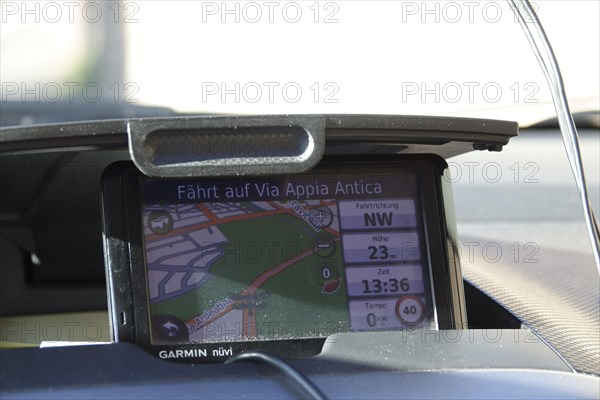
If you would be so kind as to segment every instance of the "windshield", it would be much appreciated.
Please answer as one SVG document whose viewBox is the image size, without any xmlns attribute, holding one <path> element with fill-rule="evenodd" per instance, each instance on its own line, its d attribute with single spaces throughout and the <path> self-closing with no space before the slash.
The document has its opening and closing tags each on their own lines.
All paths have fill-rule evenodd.
<svg viewBox="0 0 600 400">
<path fill-rule="evenodd" d="M 462 116 L 514 120 L 525 126 L 553 117 L 554 111 L 545 79 L 508 2 L 455 2 L 327 1 L 271 2 L 155 1 L 151 2 L 113 1 L 27 2 L 3 1 L 0 60 L 2 107 L 6 113 L 25 108 L 30 112 L 11 125 L 37 123 L 36 113 L 48 106 L 59 112 L 53 121 L 121 117 L 125 108 L 146 105 L 165 107 L 180 113 L 258 114 L 337 113 L 407 114 Z M 599 56 L 600 52 L 600 3 L 593 1 L 554 1 L 534 3 L 559 60 L 573 112 L 600 110 Z M 80 110 L 91 108 L 98 111 L 91 115 Z M 147 115 L 162 115 L 155 109 Z"/>
</svg>

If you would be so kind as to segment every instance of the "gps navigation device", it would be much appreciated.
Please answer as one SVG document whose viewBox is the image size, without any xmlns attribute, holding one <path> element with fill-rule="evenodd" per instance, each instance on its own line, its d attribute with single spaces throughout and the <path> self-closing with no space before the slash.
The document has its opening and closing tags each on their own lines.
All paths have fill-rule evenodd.
<svg viewBox="0 0 600 400">
<path fill-rule="evenodd" d="M 146 179 L 130 165 L 117 172 L 125 201 L 131 257 L 131 279 L 137 342 L 152 349 L 164 349 L 157 354 L 162 358 L 185 357 L 219 360 L 259 341 L 261 348 L 285 347 L 294 341 L 284 356 L 298 356 L 316 352 L 326 337 L 337 332 L 438 328 L 437 299 L 441 310 L 449 310 L 447 286 L 438 287 L 439 296 L 435 295 L 433 276 L 443 277 L 451 271 L 446 270 L 438 195 L 443 163 L 442 159 L 416 160 L 410 162 L 389 160 L 354 162 L 325 162 L 317 169 L 302 175 L 248 178 L 208 179 Z M 165 350 L 175 345 L 191 351 L 180 352 Z M 104 183 L 119 190 L 114 176 Z"/>
<path fill-rule="evenodd" d="M 401 146 L 392 139 L 391 133 L 398 134 L 401 119 L 350 119 L 344 132 L 344 119 L 321 120 L 311 116 L 310 121 L 327 135 L 327 141 L 317 135 L 326 154 L 315 166 L 309 165 L 304 172 L 247 173 L 210 173 L 195 177 L 198 168 L 186 170 L 186 165 L 198 149 L 210 149 L 219 119 L 211 119 L 210 136 L 197 143 L 185 142 L 203 134 L 181 128 L 187 122 L 177 121 L 177 130 L 170 136 L 168 129 L 160 128 L 160 143 L 153 138 L 156 121 L 140 140 L 138 156 L 149 171 L 159 171 L 167 162 L 176 164 L 179 150 L 187 147 L 184 160 L 163 177 L 146 177 L 133 162 L 119 162 L 107 167 L 102 178 L 104 238 L 111 324 L 114 341 L 134 342 L 159 358 L 187 362 L 221 362 L 246 350 L 270 351 L 288 359 L 317 355 L 332 334 L 351 332 L 364 335 L 376 331 L 459 329 L 466 325 L 461 272 L 455 239 L 452 203 L 446 160 L 428 149 L 446 148 L 440 154 L 456 152 L 461 146 L 431 130 L 424 130 L 422 140 L 414 137 Z M 263 154 L 263 150 L 238 148 L 228 162 L 235 163 L 241 154 Z M 251 130 L 239 130 L 249 146 L 257 145 L 251 133 L 262 128 L 253 126 Z M 348 124 L 379 131 L 366 139 Z M 483 142 L 470 144 L 471 148 L 496 149 L 502 145 Z M 348 143 L 351 138 L 356 154 L 348 154 Z M 215 143 L 221 157 L 227 147 Z M 482 136 L 461 134 L 464 141 Z M 278 129 L 271 125 L 266 131 L 269 136 Z M 509 138 L 499 135 L 494 140 L 500 142 Z M 231 130 L 228 141 L 237 134 Z M 148 148 L 146 138 L 155 144 Z M 429 129 L 422 121 L 417 126 Z M 183 175 L 173 178 L 174 171 Z"/>
</svg>

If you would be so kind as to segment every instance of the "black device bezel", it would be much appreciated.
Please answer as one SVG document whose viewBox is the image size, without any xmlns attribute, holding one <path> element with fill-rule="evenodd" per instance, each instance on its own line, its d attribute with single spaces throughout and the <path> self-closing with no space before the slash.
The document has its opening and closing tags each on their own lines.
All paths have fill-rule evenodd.
<svg viewBox="0 0 600 400">
<path fill-rule="evenodd" d="M 152 178 L 146 177 L 129 161 L 111 164 L 102 175 L 102 196 L 106 270 L 109 289 L 109 310 L 114 340 L 136 343 L 150 353 L 161 358 L 187 362 L 220 362 L 243 351 L 258 349 L 275 353 L 285 358 L 303 358 L 319 354 L 327 338 L 284 339 L 217 343 L 169 344 L 152 344 L 151 337 L 145 259 L 141 221 L 141 197 L 140 188 L 143 182 Z M 442 185 L 443 173 L 447 166 L 446 162 L 437 155 L 367 155 L 361 156 L 326 156 L 318 166 L 304 174 L 333 172 L 337 170 L 368 172 L 398 172 L 411 170 L 417 172 L 420 211 L 426 246 L 420 250 L 429 262 L 428 275 L 434 304 L 433 315 L 439 329 L 460 329 L 465 321 L 459 305 L 452 302 L 462 292 L 451 284 L 452 281 L 462 281 L 459 268 L 451 268 L 447 245 L 448 241 Z M 220 349 L 231 350 L 227 355 L 213 356 L 212 351 Z M 206 350 L 206 356 L 199 357 L 197 352 L 189 352 L 198 349 Z M 185 179 L 172 179 L 180 182 Z"/>
</svg>

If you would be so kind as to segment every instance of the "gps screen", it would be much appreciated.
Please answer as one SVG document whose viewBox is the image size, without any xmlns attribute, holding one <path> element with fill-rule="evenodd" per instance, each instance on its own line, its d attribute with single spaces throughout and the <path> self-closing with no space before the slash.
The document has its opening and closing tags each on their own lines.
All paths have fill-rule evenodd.
<svg viewBox="0 0 600 400">
<path fill-rule="evenodd" d="M 396 173 L 335 173 L 287 177 L 192 181 L 148 180 L 143 183 L 142 222 L 152 343 L 226 342 L 299 338 L 321 338 L 337 332 L 435 328 L 430 273 L 416 171 Z"/>
</svg>

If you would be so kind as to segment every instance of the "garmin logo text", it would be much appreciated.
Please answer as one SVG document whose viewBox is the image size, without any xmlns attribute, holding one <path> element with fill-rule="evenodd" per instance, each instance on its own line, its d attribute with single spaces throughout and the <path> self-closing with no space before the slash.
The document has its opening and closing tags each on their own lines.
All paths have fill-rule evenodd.
<svg viewBox="0 0 600 400">
<path fill-rule="evenodd" d="M 189 349 L 187 350 L 171 350 L 169 351 L 165 350 L 161 350 L 158 354 L 161 359 L 171 359 L 186 358 L 190 358 L 207 357 L 207 349 Z"/>
</svg>

